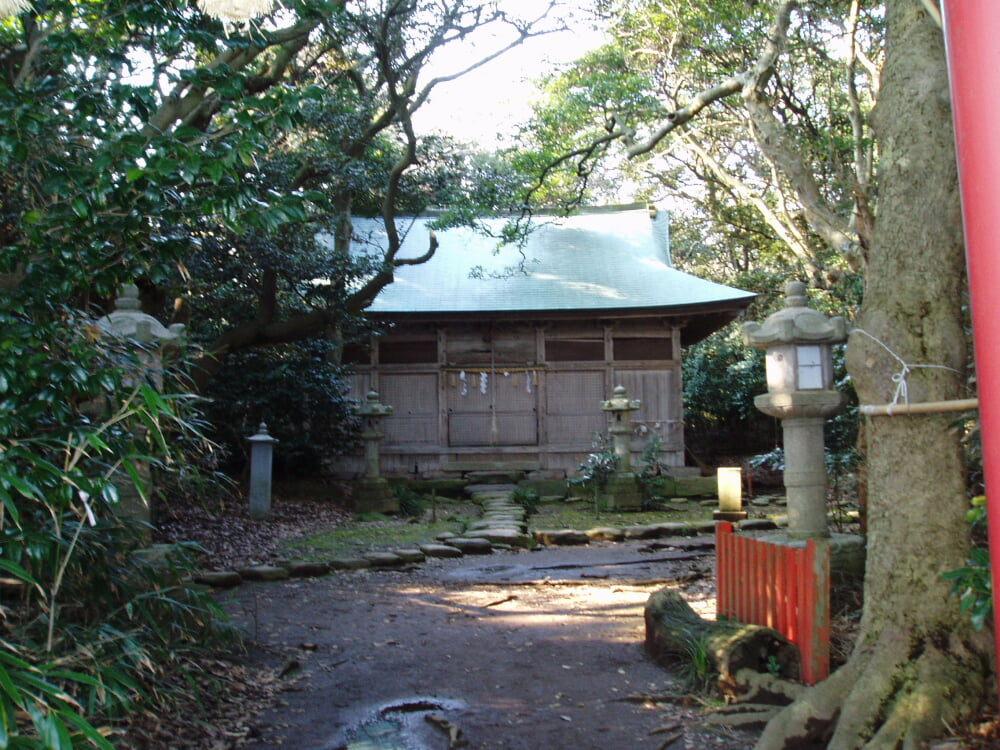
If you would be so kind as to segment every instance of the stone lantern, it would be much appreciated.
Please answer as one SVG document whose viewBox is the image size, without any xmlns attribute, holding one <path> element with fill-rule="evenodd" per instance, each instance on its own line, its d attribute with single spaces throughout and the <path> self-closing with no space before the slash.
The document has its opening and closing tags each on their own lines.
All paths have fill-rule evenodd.
<svg viewBox="0 0 1000 750">
<path fill-rule="evenodd" d="M 769 317 L 763 324 L 749 323 L 744 324 L 745 338 L 750 345 L 765 350 L 768 392 L 755 398 L 755 404 L 761 411 L 782 420 L 785 457 L 784 481 L 787 495 L 789 518 L 788 536 L 799 539 L 828 537 L 826 498 L 827 481 L 824 457 L 824 425 L 826 418 L 842 410 L 846 397 L 833 387 L 832 345 L 846 341 L 846 323 L 842 317 L 830 318 L 807 306 L 806 284 L 794 281 L 787 284 L 785 308 Z"/>
<path fill-rule="evenodd" d="M 103 337 L 134 342 L 139 345 L 138 359 L 148 371 L 156 388 L 162 388 L 162 351 L 164 347 L 178 345 L 181 341 L 185 327 L 182 323 L 165 327 L 156 318 L 140 311 L 139 289 L 134 284 L 127 284 L 122 287 L 113 312 L 98 319 L 95 324 Z M 143 496 L 148 497 L 151 483 L 148 465 L 144 462 L 136 462 L 136 467 L 144 487 L 136 488 L 131 481 L 116 482 L 120 494 L 117 512 L 121 515 L 137 518 L 147 523 L 153 521 L 150 506 Z"/>
<path fill-rule="evenodd" d="M 615 388 L 613 398 L 601 403 L 601 409 L 609 414 L 609 429 L 614 453 L 617 459 L 617 469 L 609 478 L 605 488 L 604 499 L 609 508 L 624 509 L 642 509 L 642 494 L 631 466 L 631 412 L 640 409 L 641 401 L 628 399 L 626 388 L 620 385 Z"/>
<path fill-rule="evenodd" d="M 380 403 L 378 393 L 373 390 L 367 393 L 366 400 L 352 411 L 362 419 L 362 431 L 361 436 L 364 443 L 365 465 L 363 476 L 354 483 L 355 511 L 360 512 L 395 512 L 399 510 L 398 502 L 386 479 L 380 475 L 380 466 L 379 443 L 385 435 L 380 428 L 382 419 L 393 414 L 393 407 Z"/>
</svg>

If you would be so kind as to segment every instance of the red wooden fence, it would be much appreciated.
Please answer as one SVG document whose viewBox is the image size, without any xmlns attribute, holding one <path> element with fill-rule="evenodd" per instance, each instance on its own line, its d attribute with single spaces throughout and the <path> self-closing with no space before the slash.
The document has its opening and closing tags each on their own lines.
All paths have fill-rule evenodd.
<svg viewBox="0 0 1000 750">
<path fill-rule="evenodd" d="M 720 522 L 716 526 L 717 588 L 717 616 L 773 628 L 799 647 L 802 664 L 802 680 L 811 685 L 827 677 L 829 670 L 830 618 L 830 549 L 827 540 L 807 540 L 804 546 L 791 546 L 735 534 L 732 523 Z"/>
</svg>

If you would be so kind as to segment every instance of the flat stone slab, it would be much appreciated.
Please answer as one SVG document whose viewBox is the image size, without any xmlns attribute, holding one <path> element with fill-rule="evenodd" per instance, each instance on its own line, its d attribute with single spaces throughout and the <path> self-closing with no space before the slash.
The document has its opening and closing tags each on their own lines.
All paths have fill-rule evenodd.
<svg viewBox="0 0 1000 750">
<path fill-rule="evenodd" d="M 364 558 L 370 562 L 372 567 L 378 568 L 385 567 L 397 567 L 405 563 L 402 557 L 392 552 L 371 552 L 363 555 Z"/>
<path fill-rule="evenodd" d="M 494 529 L 479 530 L 466 535 L 471 537 L 488 539 L 492 544 L 506 544 L 518 547 L 529 548 L 534 542 L 533 537 L 524 533 L 517 529 L 511 529 L 498 528 Z"/>
<path fill-rule="evenodd" d="M 660 536 L 660 532 L 655 526 L 649 525 L 637 525 L 622 528 L 626 539 L 652 539 Z"/>
<path fill-rule="evenodd" d="M 455 558 L 462 557 L 464 553 L 458 548 L 449 544 L 422 544 L 419 548 L 428 558 Z"/>
<path fill-rule="evenodd" d="M 659 531 L 661 536 L 695 536 L 698 532 L 696 527 L 687 523 L 665 522 L 664 523 L 654 524 L 653 527 Z"/>
<path fill-rule="evenodd" d="M 324 562 L 306 561 L 298 561 L 287 564 L 290 577 L 317 577 L 327 575 L 330 571 L 330 565 Z"/>
<path fill-rule="evenodd" d="M 483 515 L 487 516 L 500 514 L 505 515 L 525 516 L 525 510 L 520 506 L 504 504 L 489 505 L 484 506 Z"/>
<path fill-rule="evenodd" d="M 591 540 L 587 533 L 580 531 L 569 529 L 562 529 L 560 530 L 538 530 L 534 531 L 533 535 L 536 541 L 543 544 L 557 546 L 576 546 L 589 544 Z"/>
<path fill-rule="evenodd" d="M 448 544 L 457 548 L 466 554 L 491 554 L 493 550 L 493 544 L 487 539 L 479 537 L 455 537 L 448 540 Z"/>
<path fill-rule="evenodd" d="M 522 517 L 504 514 L 499 515 L 489 516 L 483 519 L 483 523 L 495 526 L 522 526 L 524 523 L 524 518 Z"/>
<path fill-rule="evenodd" d="M 622 541 L 625 537 L 625 533 L 623 529 L 615 527 L 598 527 L 590 529 L 585 532 L 589 539 L 593 541 L 604 541 L 615 542 Z"/>
<path fill-rule="evenodd" d="M 242 577 L 238 572 L 231 570 L 225 571 L 208 571 L 199 573 L 194 579 L 196 583 L 217 588 L 228 588 L 240 585 L 243 581 Z"/>
<path fill-rule="evenodd" d="M 328 562 L 331 570 L 354 570 L 367 569 L 371 567 L 371 561 L 361 558 L 334 558 Z"/>
<path fill-rule="evenodd" d="M 427 558 L 424 552 L 417 548 L 395 549 L 394 553 L 406 563 L 417 563 L 422 562 Z"/>
<path fill-rule="evenodd" d="M 472 497 L 479 495 L 498 495 L 507 496 L 516 489 L 516 485 L 510 484 L 498 484 L 480 484 L 468 485 L 465 492 Z"/>
<path fill-rule="evenodd" d="M 274 581 L 289 579 L 289 571 L 283 567 L 268 565 L 258 565 L 240 569 L 236 572 L 245 580 L 254 581 Z"/>
</svg>

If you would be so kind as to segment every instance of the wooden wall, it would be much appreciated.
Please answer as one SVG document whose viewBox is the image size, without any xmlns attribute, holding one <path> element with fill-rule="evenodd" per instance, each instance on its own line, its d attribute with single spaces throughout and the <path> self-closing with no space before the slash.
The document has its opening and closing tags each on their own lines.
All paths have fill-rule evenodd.
<svg viewBox="0 0 1000 750">
<path fill-rule="evenodd" d="M 633 448 L 638 457 L 653 431 L 659 434 L 665 449 L 664 462 L 683 466 L 684 452 L 682 421 L 679 329 L 669 319 L 608 322 L 596 320 L 539 323 L 499 322 L 396 326 L 392 333 L 374 341 L 366 362 L 357 363 L 351 397 L 360 399 L 372 387 L 395 412 L 383 421 L 382 466 L 384 473 L 435 475 L 458 463 L 492 462 L 534 465 L 550 476 L 572 475 L 592 446 L 594 433 L 606 431 L 607 417 L 600 407 L 618 384 L 626 387 L 630 398 L 642 400 L 642 407 L 631 415 L 635 426 Z M 347 460 L 341 473 L 349 476 L 361 466 Z"/>
</svg>

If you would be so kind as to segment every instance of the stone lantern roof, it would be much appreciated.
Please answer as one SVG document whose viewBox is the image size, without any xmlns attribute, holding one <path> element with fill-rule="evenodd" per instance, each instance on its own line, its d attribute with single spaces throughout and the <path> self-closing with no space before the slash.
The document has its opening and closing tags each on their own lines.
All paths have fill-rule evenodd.
<svg viewBox="0 0 1000 750">
<path fill-rule="evenodd" d="M 127 284 L 122 287 L 120 296 L 116 299 L 114 311 L 98 320 L 97 325 L 104 334 L 117 337 L 130 339 L 145 344 L 175 342 L 183 335 L 185 326 L 181 324 L 173 324 L 169 328 L 165 327 L 154 317 L 140 311 L 139 289 L 134 284 Z"/>
<path fill-rule="evenodd" d="M 778 344 L 808 343 L 812 344 L 823 343 L 830 344 L 843 342 L 847 339 L 846 320 L 839 316 L 831 318 L 816 310 L 807 306 L 806 284 L 800 281 L 791 281 L 786 286 L 786 295 L 785 308 L 771 315 L 761 324 L 754 322 L 746 322 L 743 327 L 745 339 L 749 345 L 763 349 Z"/>
</svg>

